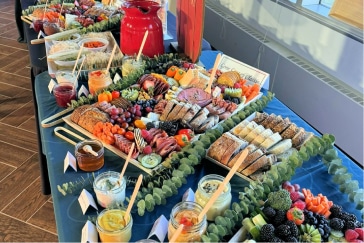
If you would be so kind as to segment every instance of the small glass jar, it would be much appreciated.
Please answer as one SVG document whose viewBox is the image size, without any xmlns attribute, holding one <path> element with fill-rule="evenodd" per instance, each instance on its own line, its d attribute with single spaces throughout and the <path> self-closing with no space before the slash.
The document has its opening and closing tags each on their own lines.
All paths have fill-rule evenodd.
<svg viewBox="0 0 364 243">
<path fill-rule="evenodd" d="M 56 77 L 57 83 L 64 83 L 66 82 L 73 83 L 76 89 L 77 89 L 78 84 L 77 80 L 77 76 L 71 71 L 57 71 L 56 73 Z"/>
<path fill-rule="evenodd" d="M 97 198 L 98 204 L 105 208 L 111 207 L 116 204 L 124 202 L 125 198 L 126 181 L 124 177 L 120 181 L 120 173 L 112 171 L 108 171 L 98 175 L 95 179 L 93 183 L 93 187 Z"/>
<path fill-rule="evenodd" d="M 206 216 L 205 214 L 201 222 L 198 222 L 198 216 L 202 210 L 201 206 L 194 202 L 182 202 L 175 205 L 172 209 L 168 226 L 168 239 L 170 240 L 175 232 L 178 228 L 180 224 L 184 224 L 183 230 L 177 238 L 175 242 L 201 242 L 201 236 L 206 232 L 207 224 Z"/>
<path fill-rule="evenodd" d="M 104 147 L 102 143 L 98 140 L 94 139 L 87 139 L 81 141 L 76 144 L 75 149 L 75 155 L 77 162 L 79 168 L 84 171 L 91 172 L 98 170 L 103 167 L 104 163 Z M 84 152 L 83 146 L 87 145 L 91 146 L 93 151 L 97 152 L 97 156 L 85 151 Z"/>
<path fill-rule="evenodd" d="M 198 184 L 198 187 L 195 193 L 195 199 L 196 203 L 197 203 L 203 207 L 205 206 L 224 179 L 225 178 L 221 176 L 216 174 L 211 174 L 205 176 L 201 178 Z M 213 204 L 206 214 L 208 221 L 214 221 L 216 217 L 223 214 L 225 210 L 229 208 L 232 200 L 231 189 L 230 183 L 227 183 L 226 187 Z"/>
<path fill-rule="evenodd" d="M 66 108 L 71 102 L 71 100 L 75 100 L 76 98 L 76 89 L 73 83 L 68 82 L 64 82 L 62 83 L 56 84 L 53 88 L 53 93 L 55 97 L 57 105 L 60 107 Z"/>
<path fill-rule="evenodd" d="M 101 242 L 127 242 L 131 239 L 132 231 L 133 220 L 131 214 L 127 215 L 124 209 L 104 209 L 97 217 L 96 222 L 96 226 Z"/>
<path fill-rule="evenodd" d="M 108 86 L 112 84 L 112 80 L 110 76 L 110 73 L 106 70 L 96 70 L 94 71 L 90 71 L 88 74 L 88 82 L 89 90 L 90 94 L 94 94 L 98 91 L 108 87 Z"/>
<path fill-rule="evenodd" d="M 137 69 L 141 68 L 143 64 L 143 62 L 141 58 L 137 59 L 139 60 L 137 61 L 135 56 L 124 56 L 122 60 L 122 76 L 125 77 L 129 75 L 132 72 Z"/>
</svg>

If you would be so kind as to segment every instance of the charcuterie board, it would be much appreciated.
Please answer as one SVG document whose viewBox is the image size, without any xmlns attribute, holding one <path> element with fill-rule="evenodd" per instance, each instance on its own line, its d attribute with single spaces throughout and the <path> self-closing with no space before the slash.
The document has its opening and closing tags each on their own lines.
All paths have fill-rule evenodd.
<svg viewBox="0 0 364 243">
<path fill-rule="evenodd" d="M 63 117 L 63 120 L 70 126 L 79 132 L 80 132 L 88 137 L 88 138 L 93 139 L 99 139 L 95 136 L 83 128 L 73 122 L 70 117 L 72 115 L 68 115 L 68 116 Z M 145 167 L 138 161 L 134 159 L 130 159 L 130 161 L 129 162 L 141 170 L 150 175 L 153 175 L 153 172 L 157 170 L 160 166 L 163 166 L 161 164 L 151 169 Z M 117 148 L 115 146 L 104 143 L 103 142 L 104 147 L 124 159 L 126 159 L 127 155 Z"/>
</svg>

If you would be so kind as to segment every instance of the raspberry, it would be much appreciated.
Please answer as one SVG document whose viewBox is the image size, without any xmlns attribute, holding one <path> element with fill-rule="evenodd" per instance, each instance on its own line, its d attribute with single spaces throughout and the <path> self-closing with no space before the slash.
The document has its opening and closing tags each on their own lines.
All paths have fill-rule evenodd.
<svg viewBox="0 0 364 243">
<path fill-rule="evenodd" d="M 143 150 L 143 154 L 151 154 L 152 152 L 152 147 L 150 145 L 146 145 L 148 146 L 145 146 Z"/>
<path fill-rule="evenodd" d="M 290 197 L 293 203 L 294 202 L 295 202 L 300 199 L 300 195 L 299 192 L 295 191 L 291 192 L 290 193 Z"/>
<path fill-rule="evenodd" d="M 350 242 L 358 238 L 359 235 L 355 230 L 349 229 L 345 231 L 345 239 L 349 242 Z"/>
<path fill-rule="evenodd" d="M 294 202 L 291 207 L 296 207 L 302 210 L 304 210 L 306 206 L 306 203 L 305 202 L 301 200 L 298 200 Z"/>
<path fill-rule="evenodd" d="M 361 240 L 364 240 L 364 228 L 356 228 L 354 229 L 359 235 L 357 238 Z"/>
<path fill-rule="evenodd" d="M 352 243 L 363 243 L 363 241 L 359 239 L 355 239 L 350 242 Z"/>
</svg>

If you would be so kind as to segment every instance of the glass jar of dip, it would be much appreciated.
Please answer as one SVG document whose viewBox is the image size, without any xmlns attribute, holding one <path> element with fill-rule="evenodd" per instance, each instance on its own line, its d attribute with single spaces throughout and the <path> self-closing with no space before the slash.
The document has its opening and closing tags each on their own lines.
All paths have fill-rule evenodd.
<svg viewBox="0 0 364 243">
<path fill-rule="evenodd" d="M 55 97 L 57 105 L 60 107 L 66 108 L 71 102 L 71 100 L 75 100 L 76 98 L 76 89 L 73 83 L 67 82 L 62 82 L 64 83 L 55 84 L 55 86 L 53 88 L 53 93 Z"/>
<path fill-rule="evenodd" d="M 88 74 L 88 82 L 89 90 L 90 94 L 94 94 L 98 91 L 108 87 L 111 83 L 112 85 L 112 80 L 110 76 L 110 74 L 105 68 L 104 70 L 100 70 L 90 71 Z"/>
<path fill-rule="evenodd" d="M 75 149 L 75 155 L 77 162 L 79 168 L 84 171 L 91 172 L 98 170 L 103 167 L 104 163 L 104 147 L 102 143 L 98 140 L 94 139 L 87 139 L 81 141 L 76 144 Z M 85 151 L 83 147 L 85 147 L 83 146 L 87 145 L 91 146 L 93 151 L 94 151 L 98 154 L 97 155 L 93 155 L 93 154 Z"/>
<path fill-rule="evenodd" d="M 201 242 L 201 236 L 206 232 L 207 224 L 206 216 L 205 215 L 200 223 L 198 220 L 198 214 L 202 211 L 202 207 L 198 204 L 194 202 L 190 202 L 186 201 L 187 202 L 182 202 L 175 205 L 172 209 L 170 216 L 168 227 L 168 239 L 170 240 L 175 232 L 178 228 L 180 224 L 184 225 L 183 229 L 179 236 L 177 237 L 176 242 Z"/>
<path fill-rule="evenodd" d="M 122 60 L 122 77 L 126 77 L 127 76 L 135 70 L 141 68 L 143 64 L 143 62 L 141 58 L 137 59 L 139 60 L 137 61 L 135 56 L 127 56 L 125 55 Z"/>
<path fill-rule="evenodd" d="M 71 71 L 57 71 L 56 74 L 56 79 L 58 83 L 64 83 L 66 82 L 73 83 L 76 89 L 77 89 L 78 84 L 77 80 L 77 76 Z"/>
<path fill-rule="evenodd" d="M 124 209 L 104 209 L 97 217 L 96 222 L 96 226 L 101 242 L 127 242 L 131 239 L 132 231 L 133 220 L 131 214 L 127 215 Z"/>
<path fill-rule="evenodd" d="M 93 187 L 96 195 L 98 204 L 105 208 L 111 207 L 115 204 L 118 204 L 124 202 L 125 198 L 126 181 L 124 177 L 120 181 L 120 173 L 112 171 L 108 171 L 98 175 L 95 179 L 93 183 Z"/>
<path fill-rule="evenodd" d="M 224 179 L 225 178 L 221 176 L 216 174 L 211 174 L 205 176 L 201 178 L 198 184 L 198 187 L 195 193 L 195 202 L 204 207 L 210 199 L 212 195 L 218 188 Z M 231 189 L 230 183 L 228 183 L 222 192 L 217 199 L 213 204 L 206 214 L 208 221 L 214 221 L 216 217 L 223 214 L 225 210 L 229 208 L 232 200 Z"/>
</svg>

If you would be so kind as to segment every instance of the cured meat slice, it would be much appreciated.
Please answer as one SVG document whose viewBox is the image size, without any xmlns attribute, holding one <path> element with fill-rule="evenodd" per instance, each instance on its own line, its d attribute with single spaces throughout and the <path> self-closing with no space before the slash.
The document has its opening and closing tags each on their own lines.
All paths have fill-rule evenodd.
<svg viewBox="0 0 364 243">
<path fill-rule="evenodd" d="M 196 104 L 200 106 L 200 107 L 204 107 L 211 103 L 212 99 L 212 98 L 211 94 L 208 93 L 201 89 L 197 88 L 190 88 L 188 89 L 182 90 L 177 96 L 177 100 L 182 101 L 187 103 Z"/>
</svg>

